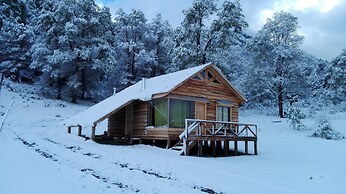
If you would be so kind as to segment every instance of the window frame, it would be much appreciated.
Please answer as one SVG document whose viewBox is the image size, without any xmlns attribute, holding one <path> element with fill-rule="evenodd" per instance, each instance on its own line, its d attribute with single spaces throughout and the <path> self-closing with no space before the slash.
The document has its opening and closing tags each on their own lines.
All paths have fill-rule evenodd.
<svg viewBox="0 0 346 194">
<path fill-rule="evenodd" d="M 189 110 L 187 114 L 188 117 L 193 117 L 192 119 L 196 117 L 195 109 L 196 107 L 196 101 L 189 100 L 177 98 L 157 98 L 159 99 L 155 99 L 148 102 L 147 115 L 147 128 L 183 128 L 186 126 L 179 127 L 175 127 L 177 126 L 172 127 L 171 122 L 171 118 L 170 118 L 172 113 L 170 112 L 173 110 L 172 107 L 172 101 L 183 101 L 188 102 L 188 108 Z M 162 126 L 156 126 L 155 123 L 155 101 L 157 100 L 165 100 L 166 102 L 167 107 L 166 118 L 166 124 Z M 185 124 L 185 120 L 184 119 L 183 125 Z M 190 108 L 193 107 L 192 109 Z"/>
<path fill-rule="evenodd" d="M 219 121 L 232 122 L 232 106 L 218 104 L 216 107 L 216 116 L 215 114 L 216 121 Z M 223 120 L 224 116 L 224 109 L 227 108 L 228 108 L 228 119 L 227 121 Z M 223 114 L 219 116 L 220 118 L 221 116 L 221 120 L 218 118 L 218 113 L 219 111 L 217 110 L 221 107 L 222 109 L 222 113 L 220 114 Z"/>
</svg>

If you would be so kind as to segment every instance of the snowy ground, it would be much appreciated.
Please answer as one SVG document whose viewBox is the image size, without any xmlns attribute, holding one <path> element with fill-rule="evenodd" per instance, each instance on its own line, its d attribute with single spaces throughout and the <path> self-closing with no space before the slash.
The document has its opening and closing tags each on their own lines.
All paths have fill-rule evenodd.
<svg viewBox="0 0 346 194">
<path fill-rule="evenodd" d="M 0 193 L 58 193 L 136 193 L 246 193 L 328 193 L 339 194 L 346 193 L 346 140 L 334 141 L 308 137 L 314 130 L 299 132 L 291 130 L 285 120 L 270 116 L 247 114 L 241 117 L 241 121 L 255 123 L 259 125 L 259 156 L 247 156 L 212 158 L 204 158 L 179 156 L 176 152 L 146 145 L 122 146 L 101 145 L 67 133 L 65 127 L 60 126 L 60 122 L 70 116 L 87 108 L 87 106 L 70 104 L 60 101 L 38 98 L 33 89 L 26 86 L 15 93 L 4 89 L 0 92 L 0 123 L 3 118 L 14 96 L 14 108 L 9 114 L 0 133 Z M 346 135 L 346 112 L 328 116 L 334 128 Z M 315 128 L 315 120 L 311 118 L 303 122 L 310 128 Z"/>
</svg>

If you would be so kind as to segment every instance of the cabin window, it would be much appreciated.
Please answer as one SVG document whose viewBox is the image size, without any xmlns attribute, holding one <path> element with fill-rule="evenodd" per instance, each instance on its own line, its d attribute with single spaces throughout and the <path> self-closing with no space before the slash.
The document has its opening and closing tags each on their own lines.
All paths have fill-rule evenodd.
<svg viewBox="0 0 346 194">
<path fill-rule="evenodd" d="M 148 117 L 148 126 L 163 127 L 167 127 L 167 120 L 168 106 L 167 99 L 156 99 L 158 100 L 151 101 L 149 102 Z"/>
<path fill-rule="evenodd" d="M 200 72 L 200 74 L 204 80 L 205 78 L 205 71 L 201 71 L 203 72 Z"/>
<path fill-rule="evenodd" d="M 169 104 L 169 127 L 176 128 L 183 128 L 185 125 L 185 119 L 192 118 L 196 117 L 195 116 L 195 103 L 192 101 L 182 100 L 174 99 L 170 99 Z"/>
<path fill-rule="evenodd" d="M 166 127 L 168 126 L 174 128 L 184 128 L 185 123 L 185 119 L 190 118 L 195 118 L 195 102 L 186 100 L 174 99 L 157 99 L 149 102 L 148 117 L 148 126 L 161 127 Z"/>
<path fill-rule="evenodd" d="M 193 79 L 196 80 L 202 80 L 200 76 L 198 74 L 194 76 Z"/>
<path fill-rule="evenodd" d="M 219 80 L 215 78 L 212 82 L 216 84 L 221 84 Z"/>
<path fill-rule="evenodd" d="M 230 107 L 222 106 L 217 106 L 217 110 L 216 119 L 218 121 L 223 121 L 230 122 Z"/>
<path fill-rule="evenodd" d="M 210 80 L 214 77 L 212 73 L 211 73 L 209 70 L 207 74 L 208 76 L 208 80 Z"/>
</svg>

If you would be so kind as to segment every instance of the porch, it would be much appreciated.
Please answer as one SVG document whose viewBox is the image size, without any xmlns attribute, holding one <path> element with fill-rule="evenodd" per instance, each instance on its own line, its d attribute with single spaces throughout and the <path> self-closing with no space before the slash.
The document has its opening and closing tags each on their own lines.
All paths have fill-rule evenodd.
<svg viewBox="0 0 346 194">
<path fill-rule="evenodd" d="M 183 133 L 179 135 L 180 141 L 172 149 L 179 151 L 184 155 L 189 156 L 191 148 L 197 147 L 197 156 L 203 156 L 203 152 L 206 150 L 211 150 L 211 155 L 216 157 L 216 150 L 222 148 L 224 151 L 224 155 L 227 156 L 230 154 L 230 142 L 233 142 L 233 151 L 234 155 L 238 155 L 239 150 L 238 145 L 239 142 L 244 142 L 244 154 L 249 155 L 249 142 L 253 142 L 253 154 L 257 156 L 257 125 L 253 124 L 249 124 L 234 122 L 216 121 L 193 119 L 185 119 L 185 129 Z"/>
</svg>

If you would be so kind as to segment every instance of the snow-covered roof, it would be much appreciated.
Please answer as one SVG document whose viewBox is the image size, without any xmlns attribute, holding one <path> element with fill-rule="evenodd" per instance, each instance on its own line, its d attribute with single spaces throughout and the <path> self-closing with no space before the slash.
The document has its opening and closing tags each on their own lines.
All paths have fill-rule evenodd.
<svg viewBox="0 0 346 194">
<path fill-rule="evenodd" d="M 198 72 L 212 65 L 213 64 L 209 63 L 191 68 L 151 78 L 146 80 L 146 84 L 145 89 L 142 89 L 142 80 L 133 85 L 110 97 L 98 103 L 84 111 L 76 115 L 71 117 L 62 123 L 67 126 L 80 125 L 84 127 L 90 127 L 94 125 L 94 123 L 104 119 L 107 115 L 117 109 L 121 108 L 135 100 L 147 101 L 151 99 L 154 94 L 165 93 L 170 91 L 189 78 Z"/>
</svg>

